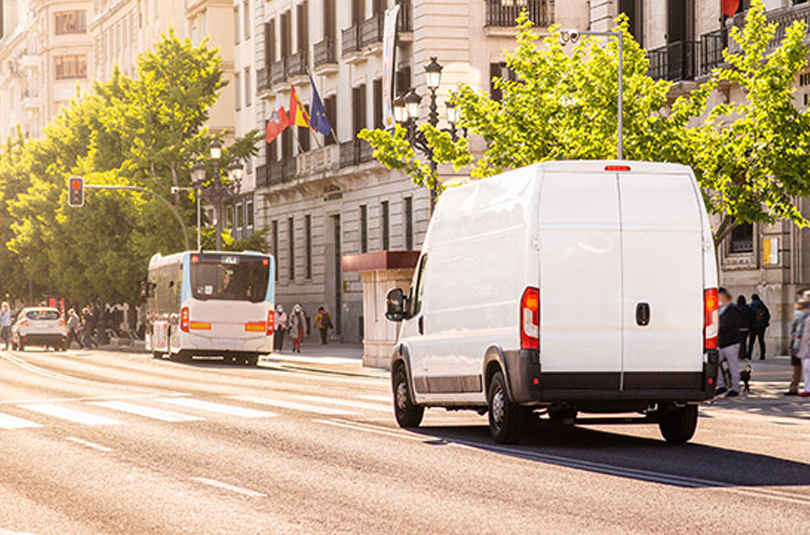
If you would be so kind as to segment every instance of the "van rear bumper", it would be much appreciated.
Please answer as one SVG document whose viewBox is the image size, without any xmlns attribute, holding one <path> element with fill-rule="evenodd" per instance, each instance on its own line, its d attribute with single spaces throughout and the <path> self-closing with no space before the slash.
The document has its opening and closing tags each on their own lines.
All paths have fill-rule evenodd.
<svg viewBox="0 0 810 535">
<path fill-rule="evenodd" d="M 717 372 L 718 355 L 716 351 L 705 352 L 703 371 L 689 372 L 574 372 L 542 372 L 539 353 L 535 350 L 505 351 L 504 356 L 511 397 L 513 401 L 520 403 L 553 401 L 618 400 L 654 402 L 665 401 L 703 401 L 714 396 Z"/>
</svg>

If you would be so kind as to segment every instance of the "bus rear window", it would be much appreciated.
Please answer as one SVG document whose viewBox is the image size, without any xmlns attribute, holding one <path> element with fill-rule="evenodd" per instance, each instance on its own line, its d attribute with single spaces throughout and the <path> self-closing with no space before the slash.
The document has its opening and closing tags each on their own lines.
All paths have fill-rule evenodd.
<svg viewBox="0 0 810 535">
<path fill-rule="evenodd" d="M 237 263 L 226 263 L 201 259 L 191 265 L 191 278 L 192 292 L 195 299 L 202 300 L 226 300 L 260 302 L 264 301 L 268 286 L 269 268 L 259 257 L 258 261 L 242 259 Z"/>
<path fill-rule="evenodd" d="M 27 312 L 26 317 L 31 320 L 38 321 L 58 320 L 62 317 L 59 312 L 55 310 L 38 310 Z"/>
</svg>

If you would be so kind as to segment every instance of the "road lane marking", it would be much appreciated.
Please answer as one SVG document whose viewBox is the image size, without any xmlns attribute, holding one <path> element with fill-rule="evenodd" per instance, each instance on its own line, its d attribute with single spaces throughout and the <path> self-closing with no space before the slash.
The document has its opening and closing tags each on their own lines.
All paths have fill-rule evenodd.
<svg viewBox="0 0 810 535">
<path fill-rule="evenodd" d="M 739 438 L 743 438 L 761 440 L 771 440 L 774 438 L 772 437 L 762 435 L 746 434 L 735 434 L 733 435 Z"/>
<path fill-rule="evenodd" d="M 335 405 L 360 409 L 390 413 L 393 411 L 392 407 L 384 405 L 334 398 L 328 398 L 316 396 L 304 395 L 295 395 L 296 398 L 316 403 L 324 403 L 328 405 Z"/>
<path fill-rule="evenodd" d="M 92 426 L 122 424 L 123 422 L 113 419 L 84 412 L 51 404 L 37 404 L 33 405 L 21 405 L 18 407 L 28 410 L 46 415 L 80 424 Z"/>
<path fill-rule="evenodd" d="M 91 442 L 75 437 L 67 437 L 66 440 L 98 451 L 105 452 L 112 452 L 114 449 L 104 446 Z"/>
<path fill-rule="evenodd" d="M 240 417 L 247 418 L 261 418 L 278 416 L 275 413 L 234 406 L 187 398 L 158 398 L 157 401 L 179 405 L 188 408 Z"/>
<path fill-rule="evenodd" d="M 143 406 L 121 401 L 102 401 L 98 402 L 91 402 L 88 404 L 109 409 L 167 422 L 186 422 L 203 420 L 200 417 L 188 415 L 166 410 Z"/>
<path fill-rule="evenodd" d="M 290 401 L 285 401 L 259 397 L 247 396 L 235 396 L 231 399 L 266 405 L 279 408 L 294 410 L 319 414 L 329 416 L 347 416 L 355 414 L 350 411 L 340 409 Z"/>
<path fill-rule="evenodd" d="M 392 403 L 392 395 L 357 395 L 356 398 L 365 400 Z"/>
<path fill-rule="evenodd" d="M 200 477 L 194 477 L 192 480 L 212 487 L 230 491 L 236 493 L 246 496 L 260 498 L 268 496 L 263 493 L 240 487 L 212 479 Z"/>
<path fill-rule="evenodd" d="M 13 416 L 0 413 L 0 429 L 12 429 L 33 428 L 42 427 L 42 425 L 20 418 Z"/>
<path fill-rule="evenodd" d="M 357 424 L 335 420 L 325 420 L 315 419 L 313 422 L 340 428 L 349 429 L 381 435 L 421 442 L 425 442 L 426 439 L 421 437 L 401 434 L 394 431 L 389 431 L 364 427 Z"/>
<path fill-rule="evenodd" d="M 135 394 L 129 395 L 107 396 L 76 397 L 72 398 L 56 398 L 34 399 L 10 400 L 0 401 L 0 405 L 10 405 L 31 404 L 46 403 L 77 402 L 101 401 L 110 400 L 133 399 L 155 398 L 156 394 L 153 393 L 149 394 Z M 158 395 L 166 397 L 169 396 L 189 396 L 192 394 L 182 393 L 172 393 L 174 394 L 159 393 Z"/>
</svg>

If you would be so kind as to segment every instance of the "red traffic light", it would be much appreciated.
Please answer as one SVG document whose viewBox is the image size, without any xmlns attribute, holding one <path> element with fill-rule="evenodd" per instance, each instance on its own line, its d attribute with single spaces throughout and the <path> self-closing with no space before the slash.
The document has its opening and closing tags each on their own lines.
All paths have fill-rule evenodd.
<svg viewBox="0 0 810 535">
<path fill-rule="evenodd" d="M 72 177 L 68 179 L 68 205 L 72 207 L 83 207 L 85 202 L 84 195 L 84 179 L 81 177 Z"/>
</svg>

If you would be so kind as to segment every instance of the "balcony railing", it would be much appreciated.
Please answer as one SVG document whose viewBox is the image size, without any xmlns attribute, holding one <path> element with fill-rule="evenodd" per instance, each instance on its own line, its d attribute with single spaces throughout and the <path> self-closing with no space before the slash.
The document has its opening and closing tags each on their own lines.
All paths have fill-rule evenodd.
<svg viewBox="0 0 810 535">
<path fill-rule="evenodd" d="M 784 39 L 788 28 L 797 21 L 804 21 L 806 27 L 810 27 L 810 4 L 803 4 L 801 5 L 793 6 L 778 10 L 769 11 L 766 15 L 769 23 L 777 25 L 776 32 L 769 44 L 769 49 L 772 50 L 778 48 Z M 808 40 L 807 32 L 805 35 L 805 44 Z"/>
<path fill-rule="evenodd" d="M 711 74 L 712 70 L 724 63 L 723 52 L 728 46 L 728 30 L 725 28 L 722 29 L 701 35 L 700 42 L 700 75 L 707 75 Z"/>
<path fill-rule="evenodd" d="M 271 64 L 270 69 L 270 83 L 274 85 L 282 83 L 286 81 L 287 77 L 287 68 L 285 58 Z"/>
<path fill-rule="evenodd" d="M 287 60 L 287 76 L 293 77 L 296 76 L 307 75 L 309 71 L 308 51 L 304 50 L 291 55 Z"/>
<path fill-rule="evenodd" d="M 296 157 L 287 157 L 280 161 L 275 161 L 268 164 L 269 171 L 268 174 L 267 185 L 270 186 L 286 183 L 295 178 L 297 170 Z"/>
<path fill-rule="evenodd" d="M 261 188 L 269 186 L 269 166 L 267 165 L 256 166 L 256 187 Z"/>
<path fill-rule="evenodd" d="M 346 142 L 340 144 L 340 155 L 339 164 L 341 168 L 349 167 L 355 165 L 368 162 L 373 160 L 373 154 L 374 150 L 365 140 L 355 139 L 354 140 Z"/>
<path fill-rule="evenodd" d="M 526 10 L 530 19 L 535 26 L 544 27 L 553 24 L 553 14 L 554 0 L 486 0 L 486 25 L 493 27 L 512 27 L 516 25 L 516 21 L 521 12 Z"/>
<path fill-rule="evenodd" d="M 257 92 L 261 92 L 270 88 L 270 82 L 267 69 L 259 69 L 256 76 Z"/>
<path fill-rule="evenodd" d="M 361 26 L 361 47 L 367 47 L 377 43 L 381 43 L 383 38 L 383 17 L 379 15 L 376 15 L 364 21 Z"/>
<path fill-rule="evenodd" d="M 663 47 L 648 51 L 649 64 L 649 74 L 654 80 L 663 79 L 674 81 L 694 80 L 696 72 L 696 64 L 698 43 L 693 41 L 673 42 Z"/>
<path fill-rule="evenodd" d="M 342 30 L 342 46 L 341 50 L 343 56 L 356 52 L 360 50 L 360 26 L 353 26 Z"/>
<path fill-rule="evenodd" d="M 413 32 L 413 16 L 411 0 L 400 0 L 397 2 L 401 7 L 398 22 L 398 32 Z"/>
<path fill-rule="evenodd" d="M 314 69 L 325 65 L 337 64 L 336 47 L 335 41 L 332 37 L 328 37 L 314 45 Z"/>
</svg>

